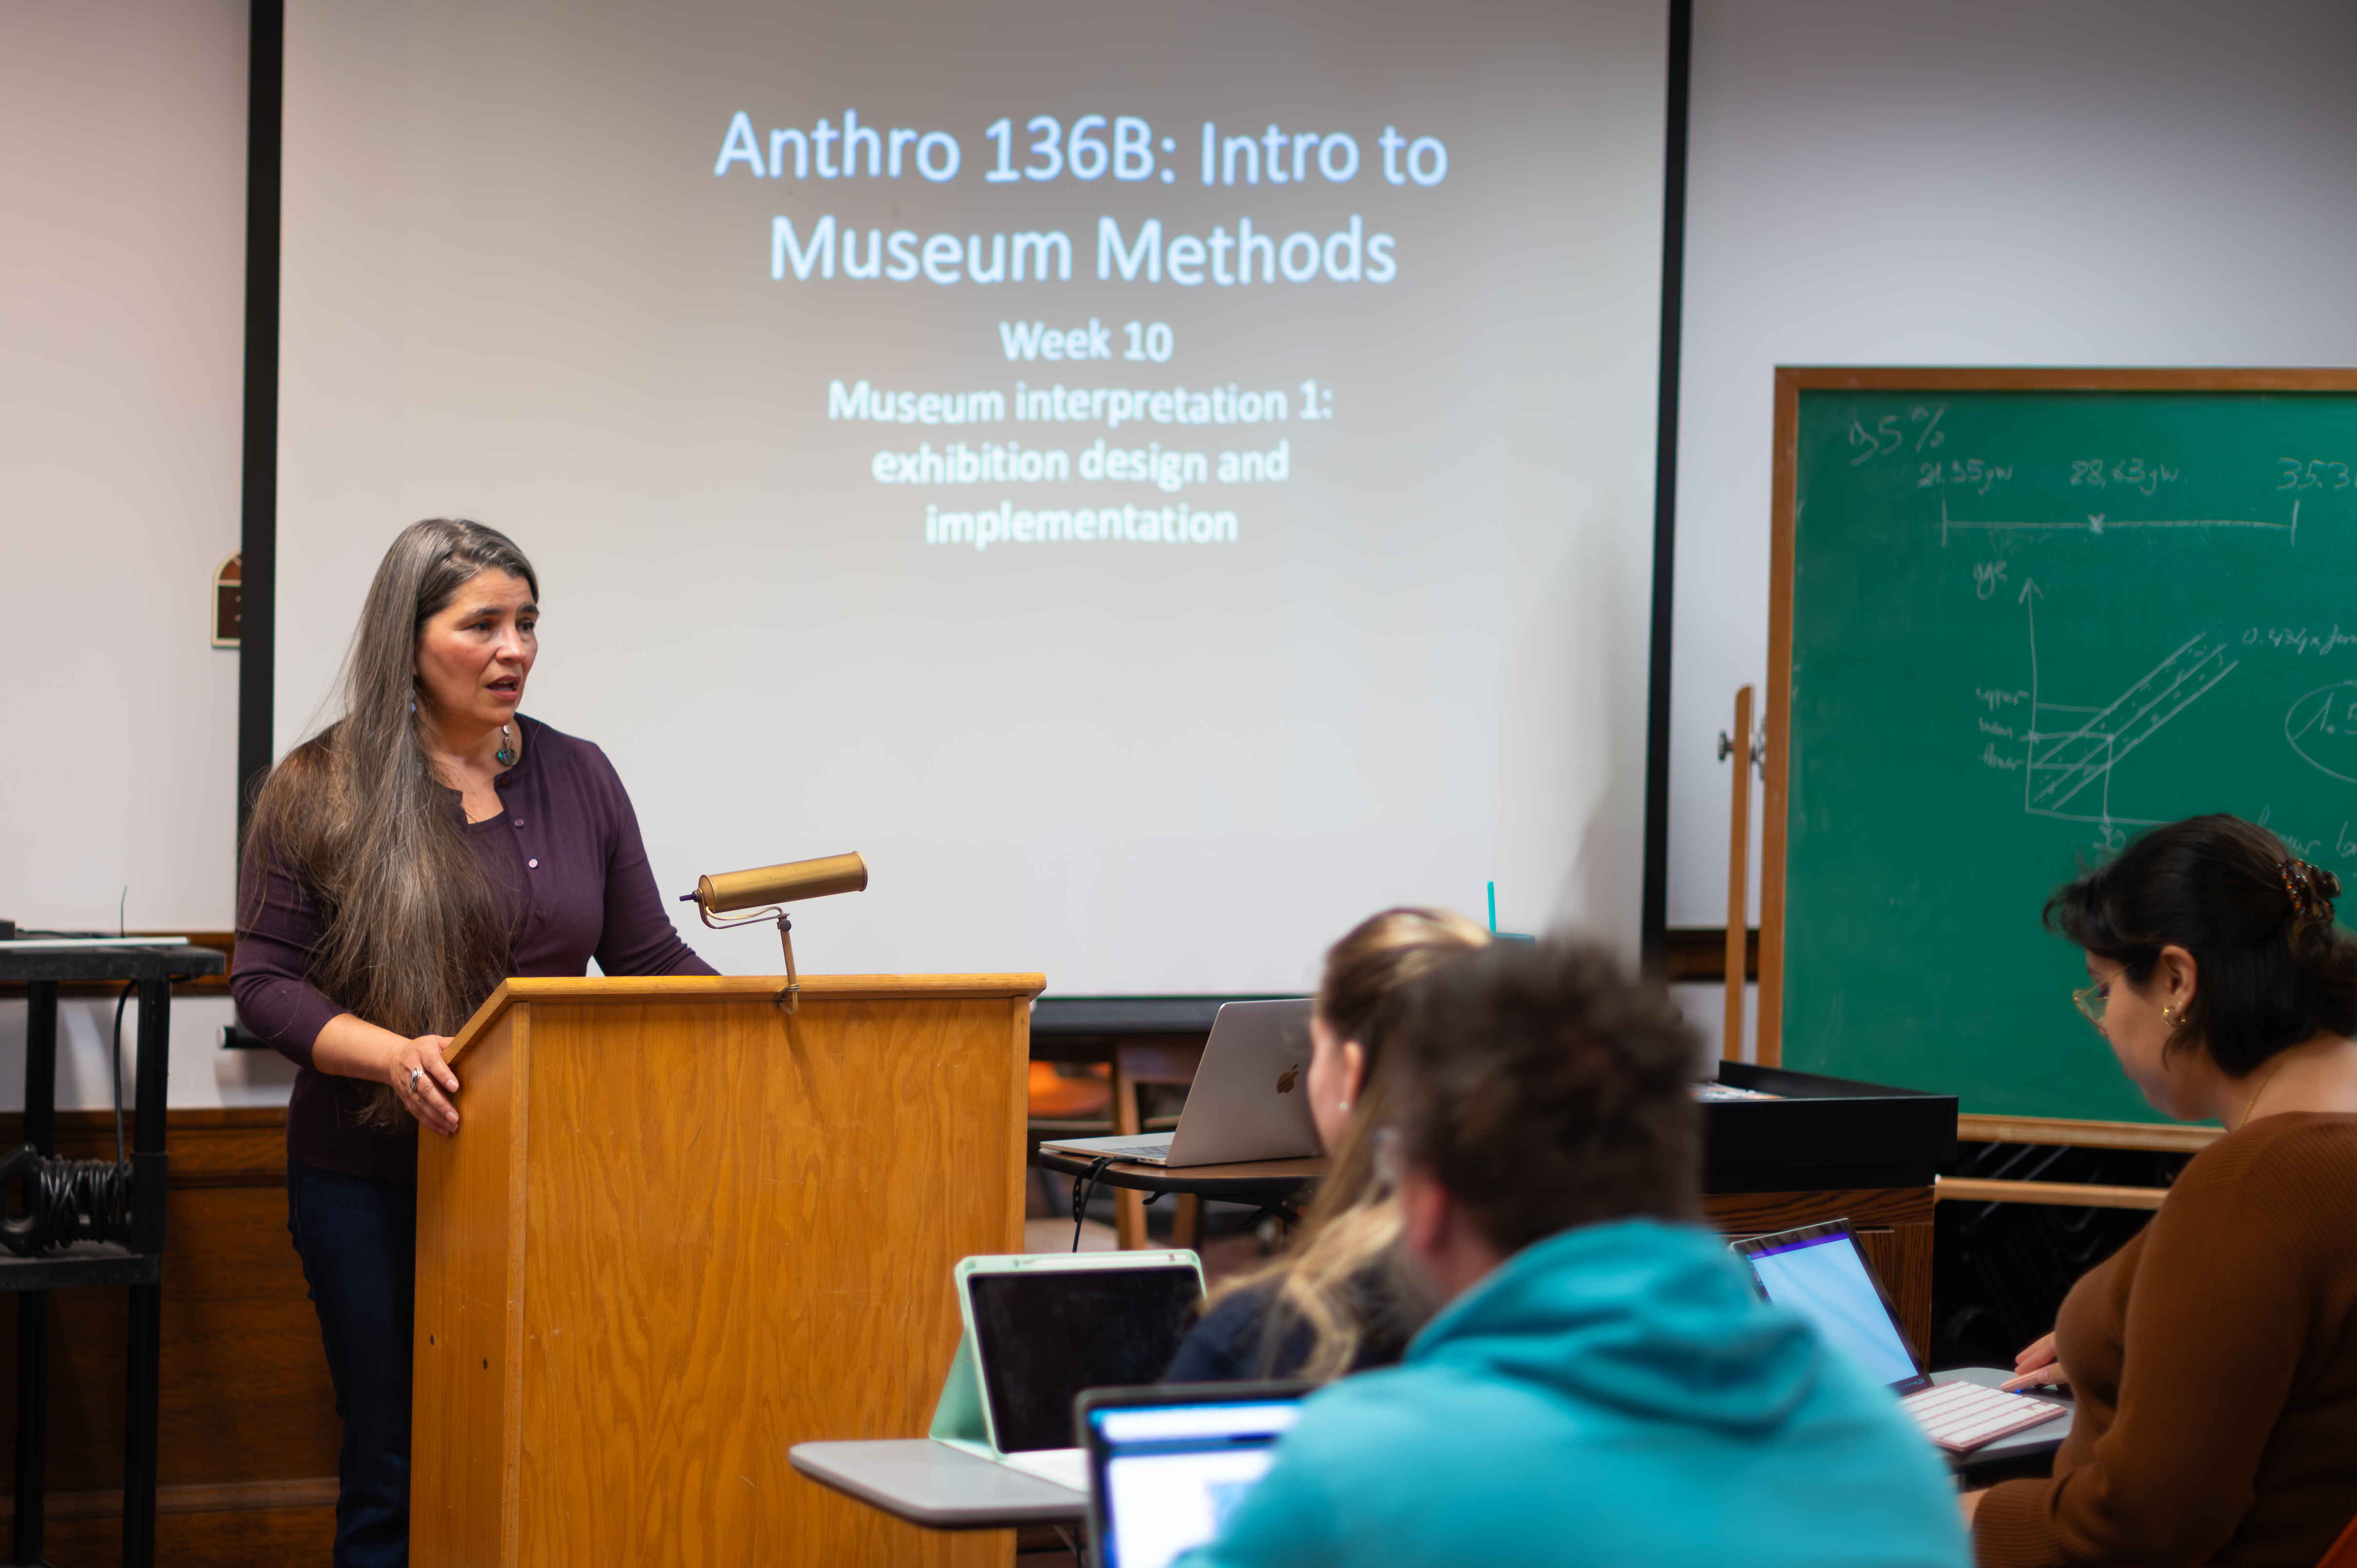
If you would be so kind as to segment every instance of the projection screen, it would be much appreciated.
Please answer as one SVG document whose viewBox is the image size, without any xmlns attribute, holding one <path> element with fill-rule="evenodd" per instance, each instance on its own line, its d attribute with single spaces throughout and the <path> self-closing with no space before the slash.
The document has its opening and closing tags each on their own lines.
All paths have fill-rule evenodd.
<svg viewBox="0 0 2357 1568">
<path fill-rule="evenodd" d="M 797 956 L 813 972 L 1044 971 L 1057 994 L 1236 993 L 1298 989 L 1332 938 L 1379 907 L 1435 902 L 1479 916 L 1491 881 L 1506 929 L 1578 924 L 1634 950 L 1639 889 L 1657 349 L 1665 22 L 1659 0 L 1480 0 L 1449 8 L 1329 0 L 1275 5 L 564 5 L 499 0 L 289 0 L 287 36 L 275 740 L 282 750 L 334 715 L 330 690 L 371 572 L 398 527 L 425 515 L 476 517 L 515 536 L 540 570 L 545 620 L 525 712 L 606 748 L 630 789 L 665 896 L 707 873 L 857 848 L 873 867 L 869 891 L 810 906 L 797 919 Z M 705 932 L 682 915 L 690 941 L 724 971 L 774 972 L 771 937 Z"/>
</svg>

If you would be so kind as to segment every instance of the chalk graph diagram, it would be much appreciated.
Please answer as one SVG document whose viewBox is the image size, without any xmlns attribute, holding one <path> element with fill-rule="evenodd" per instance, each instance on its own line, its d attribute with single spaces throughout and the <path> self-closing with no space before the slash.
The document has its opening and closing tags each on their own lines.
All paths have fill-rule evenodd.
<svg viewBox="0 0 2357 1568">
<path fill-rule="evenodd" d="M 2030 578 L 2018 596 L 2028 620 L 2031 671 L 2023 806 L 2026 813 L 2110 826 L 2149 826 L 2167 819 L 2126 816 L 2115 810 L 2111 785 L 2118 765 L 2228 677 L 2240 665 L 2224 640 L 2197 632 L 2105 704 L 2086 705 L 2048 701 L 2040 681 L 2034 605 L 2044 594 Z"/>
<path fill-rule="evenodd" d="M 2246 530 L 2286 534 L 2288 546 L 2297 547 L 2300 502 L 2294 499 L 2287 521 L 2276 521 L 2260 519 L 2189 519 L 2158 520 L 2113 519 L 2104 511 L 2083 513 L 2083 521 L 1968 521 L 1951 518 L 1945 490 L 1940 494 L 1941 542 L 1943 549 L 1949 544 L 1951 532 L 1996 533 L 2027 532 L 2086 532 L 2097 537 L 2121 531 L 2166 530 L 2227 531 Z"/>
<path fill-rule="evenodd" d="M 2357 682 L 2343 682 L 2307 693 L 2295 702 L 2286 715 L 2286 739 L 2303 760 L 2330 777 L 2357 783 Z"/>
</svg>

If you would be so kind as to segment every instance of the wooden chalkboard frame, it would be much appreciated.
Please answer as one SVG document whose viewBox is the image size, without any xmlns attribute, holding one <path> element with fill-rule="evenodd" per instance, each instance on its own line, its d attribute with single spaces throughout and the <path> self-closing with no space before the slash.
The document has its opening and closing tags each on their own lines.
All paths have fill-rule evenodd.
<svg viewBox="0 0 2357 1568">
<path fill-rule="evenodd" d="M 2357 392 L 2357 370 L 2221 368 L 1778 367 L 1775 384 L 1770 566 L 1757 1058 L 1761 1065 L 1780 1066 L 1783 979 L 1791 682 L 1800 393 L 1819 390 L 1910 392 L 2004 391 Z M 1960 1116 L 1960 1137 L 2183 1152 L 2219 1134 L 2212 1129 L 2060 1118 Z"/>
</svg>

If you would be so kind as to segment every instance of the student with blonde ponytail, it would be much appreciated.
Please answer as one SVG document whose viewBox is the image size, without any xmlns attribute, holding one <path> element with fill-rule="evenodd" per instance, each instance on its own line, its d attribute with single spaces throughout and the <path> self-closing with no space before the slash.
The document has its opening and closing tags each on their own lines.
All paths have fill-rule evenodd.
<svg viewBox="0 0 2357 1568">
<path fill-rule="evenodd" d="M 1405 908 L 1379 912 L 1346 934 L 1328 952 L 1312 1021 L 1313 1056 L 1307 1084 L 1314 1120 L 1333 1161 L 1293 1249 L 1267 1267 L 1222 1286 L 1175 1359 L 1165 1380 L 1178 1382 L 1284 1377 L 1323 1380 L 1398 1360 L 1419 1316 L 1394 1273 L 1399 1209 L 1376 1169 L 1371 1131 L 1387 1124 L 1390 1075 L 1383 1070 L 1383 1027 L 1408 983 L 1490 942 L 1489 933 L 1464 917 L 1438 909 Z"/>
<path fill-rule="evenodd" d="M 341 1568 L 406 1563 L 417 1129 L 457 1135 L 459 1079 L 441 1055 L 468 1016 L 507 975 L 581 975 L 593 956 L 605 974 L 714 973 L 677 936 L 657 892 L 626 791 L 601 751 L 517 712 L 537 652 L 537 574 L 511 539 L 472 521 L 429 519 L 403 531 L 378 567 L 346 662 L 342 716 L 285 757 L 259 791 L 242 856 L 233 992 L 242 1022 L 299 1068 L 287 1121 L 289 1226 L 318 1316 L 344 1432 L 334 1562 Z"/>
</svg>

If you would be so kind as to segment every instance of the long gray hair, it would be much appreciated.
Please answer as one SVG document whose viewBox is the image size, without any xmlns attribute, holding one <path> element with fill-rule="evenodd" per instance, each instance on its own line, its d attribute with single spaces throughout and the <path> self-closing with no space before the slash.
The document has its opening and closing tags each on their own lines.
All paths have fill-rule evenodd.
<svg viewBox="0 0 2357 1568">
<path fill-rule="evenodd" d="M 510 940 L 449 795 L 425 749 L 414 708 L 417 647 L 424 625 L 480 573 L 493 569 L 524 579 L 538 598 L 537 574 L 512 540 L 465 519 L 430 519 L 404 529 L 376 569 L 342 672 L 343 716 L 284 757 L 258 793 L 248 840 L 304 883 L 325 926 L 308 978 L 325 995 L 363 1020 L 406 1036 L 454 1034 L 510 967 Z M 371 1084 L 361 1124 L 397 1128 L 408 1116 L 390 1083 Z M 247 896 L 264 896 L 258 877 Z"/>
</svg>

